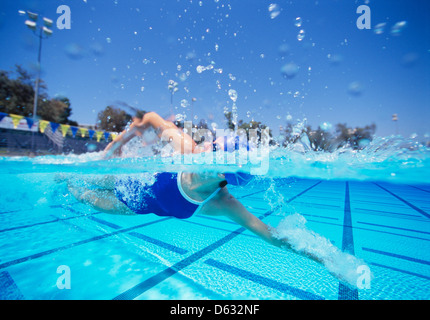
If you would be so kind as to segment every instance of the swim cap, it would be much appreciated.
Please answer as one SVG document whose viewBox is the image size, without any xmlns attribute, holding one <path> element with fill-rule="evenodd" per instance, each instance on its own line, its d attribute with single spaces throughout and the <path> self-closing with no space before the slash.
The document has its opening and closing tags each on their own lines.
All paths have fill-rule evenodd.
<svg viewBox="0 0 430 320">
<path fill-rule="evenodd" d="M 253 176 L 247 173 L 241 172 L 238 172 L 234 173 L 225 173 L 225 178 L 228 183 L 228 184 L 236 186 L 245 186 L 249 184 L 254 178 Z"/>
</svg>

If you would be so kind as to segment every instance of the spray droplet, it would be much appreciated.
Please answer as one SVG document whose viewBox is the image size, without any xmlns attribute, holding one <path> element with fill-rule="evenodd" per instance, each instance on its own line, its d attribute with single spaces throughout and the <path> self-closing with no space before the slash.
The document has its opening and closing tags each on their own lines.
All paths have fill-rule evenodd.
<svg viewBox="0 0 430 320">
<path fill-rule="evenodd" d="M 383 34 L 385 29 L 386 23 L 380 23 L 376 25 L 373 30 L 374 30 L 374 33 L 378 35 Z"/>
<path fill-rule="evenodd" d="M 278 4 L 270 4 L 268 8 L 268 9 L 271 19 L 275 19 L 280 13 L 280 9 Z"/>
<path fill-rule="evenodd" d="M 407 22 L 405 21 L 399 21 L 401 22 L 397 22 L 391 29 L 391 35 L 396 36 L 402 35 L 401 34 L 406 27 L 407 26 Z"/>
<path fill-rule="evenodd" d="M 231 100 L 234 102 L 236 102 L 238 97 L 238 95 L 236 91 L 232 89 L 231 88 L 228 92 L 229 95 Z"/>
<path fill-rule="evenodd" d="M 301 29 L 298 34 L 297 37 L 298 41 L 302 41 L 305 37 L 305 30 Z"/>
<path fill-rule="evenodd" d="M 207 69 L 203 66 L 201 65 L 197 66 L 196 69 L 197 73 L 201 73 Z"/>
<path fill-rule="evenodd" d="M 328 122 L 324 122 L 320 124 L 320 126 L 321 130 L 326 131 L 330 131 L 332 128 L 332 124 Z"/>
<path fill-rule="evenodd" d="M 184 100 L 181 100 L 181 107 L 185 108 L 189 107 L 190 104 L 189 103 L 186 99 L 182 99 Z"/>
</svg>

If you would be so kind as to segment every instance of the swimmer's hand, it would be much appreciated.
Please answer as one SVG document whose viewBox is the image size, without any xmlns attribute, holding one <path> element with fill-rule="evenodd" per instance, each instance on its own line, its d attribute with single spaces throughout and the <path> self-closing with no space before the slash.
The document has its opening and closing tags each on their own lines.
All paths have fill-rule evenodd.
<svg viewBox="0 0 430 320">
<path fill-rule="evenodd" d="M 105 160 L 110 159 L 115 156 L 120 156 L 121 154 L 121 148 L 119 143 L 113 141 L 105 148 L 103 158 Z"/>
</svg>

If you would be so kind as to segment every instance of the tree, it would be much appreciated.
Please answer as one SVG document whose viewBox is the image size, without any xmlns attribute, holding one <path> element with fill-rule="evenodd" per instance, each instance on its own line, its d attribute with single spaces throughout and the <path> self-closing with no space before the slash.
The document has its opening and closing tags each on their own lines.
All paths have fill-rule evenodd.
<svg viewBox="0 0 430 320">
<path fill-rule="evenodd" d="M 120 132 L 124 130 L 126 126 L 131 120 L 132 116 L 127 113 L 123 110 L 116 108 L 112 106 L 107 106 L 103 111 L 99 112 L 97 120 L 98 127 L 103 130 L 113 132 Z"/>
<path fill-rule="evenodd" d="M 33 117 L 34 99 L 35 91 L 33 87 L 33 78 L 31 74 L 19 65 L 15 65 L 15 72 L 0 71 L 0 111 L 7 113 L 17 114 L 27 117 Z M 50 100 L 48 96 L 46 84 L 41 79 L 38 100 L 37 116 L 45 120 L 65 124 L 78 125 L 76 121 L 68 120 L 72 113 L 70 100 L 66 97 L 55 98 Z M 17 74 L 15 78 L 11 78 L 13 74 Z"/>
<path fill-rule="evenodd" d="M 362 149 L 371 141 L 376 130 L 376 124 L 367 125 L 363 128 L 359 127 L 353 128 L 348 127 L 347 124 L 337 124 L 334 132 L 322 129 L 319 125 L 318 129 L 314 130 L 309 126 L 305 127 L 295 127 L 290 123 L 288 123 L 284 132 L 285 136 L 284 146 L 296 143 L 303 135 L 307 135 L 312 149 L 316 151 L 326 151 L 331 152 L 344 146 L 349 146 L 354 149 Z"/>
</svg>

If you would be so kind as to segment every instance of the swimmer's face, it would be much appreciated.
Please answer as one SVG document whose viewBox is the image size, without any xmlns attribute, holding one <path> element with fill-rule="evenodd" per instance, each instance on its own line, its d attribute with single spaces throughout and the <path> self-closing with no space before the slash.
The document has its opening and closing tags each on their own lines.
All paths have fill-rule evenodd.
<svg viewBox="0 0 430 320">
<path fill-rule="evenodd" d="M 202 182 L 206 182 L 210 183 L 211 182 L 220 182 L 225 179 L 225 178 L 224 174 L 216 172 L 201 172 L 203 173 L 193 174 L 193 175 L 195 179 L 200 181 Z"/>
</svg>

